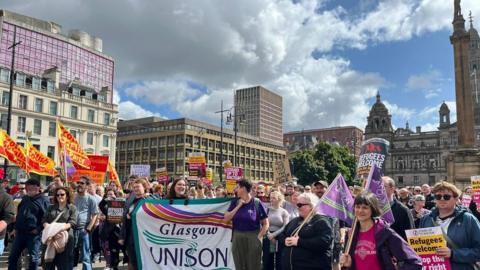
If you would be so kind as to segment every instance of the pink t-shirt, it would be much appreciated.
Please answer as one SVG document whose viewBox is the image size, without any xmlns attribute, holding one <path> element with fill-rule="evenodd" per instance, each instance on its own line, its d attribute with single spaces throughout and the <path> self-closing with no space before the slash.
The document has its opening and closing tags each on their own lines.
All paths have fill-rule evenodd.
<svg viewBox="0 0 480 270">
<path fill-rule="evenodd" d="M 377 257 L 375 241 L 375 232 L 374 230 L 375 226 L 372 226 L 372 228 L 365 232 L 359 232 L 358 240 L 356 245 L 354 258 L 355 264 L 357 270 L 381 270 L 381 267 Z"/>
</svg>

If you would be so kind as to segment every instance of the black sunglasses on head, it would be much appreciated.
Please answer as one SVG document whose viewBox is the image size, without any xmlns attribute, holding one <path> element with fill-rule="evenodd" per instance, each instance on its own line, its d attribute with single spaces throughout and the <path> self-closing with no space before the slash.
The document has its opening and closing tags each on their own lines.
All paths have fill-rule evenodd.
<svg viewBox="0 0 480 270">
<path fill-rule="evenodd" d="M 301 203 L 297 203 L 297 207 L 300 208 L 303 206 L 307 205 L 311 205 L 309 204 Z"/>
<path fill-rule="evenodd" d="M 64 193 L 60 193 L 55 195 L 58 197 L 62 197 L 67 195 Z"/>
</svg>

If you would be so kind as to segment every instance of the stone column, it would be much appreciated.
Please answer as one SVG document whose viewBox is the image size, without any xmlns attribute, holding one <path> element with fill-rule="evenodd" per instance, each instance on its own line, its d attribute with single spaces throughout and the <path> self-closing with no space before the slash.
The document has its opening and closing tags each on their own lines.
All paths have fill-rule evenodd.
<svg viewBox="0 0 480 270">
<path fill-rule="evenodd" d="M 458 143 L 461 148 L 472 148 L 475 142 L 474 129 L 474 115 L 471 84 L 470 85 L 469 56 L 470 36 L 466 31 L 464 25 L 465 21 L 462 14 L 455 16 L 453 23 L 454 27 L 454 33 L 449 37 L 454 50 L 455 84 L 456 103 L 457 111 Z"/>
</svg>

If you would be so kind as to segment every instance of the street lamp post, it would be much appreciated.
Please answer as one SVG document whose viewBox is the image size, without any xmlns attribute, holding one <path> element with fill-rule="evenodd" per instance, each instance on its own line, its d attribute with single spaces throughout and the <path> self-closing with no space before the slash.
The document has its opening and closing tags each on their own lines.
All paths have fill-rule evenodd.
<svg viewBox="0 0 480 270">
<path fill-rule="evenodd" d="M 228 112 L 230 110 L 224 110 L 223 105 L 223 99 L 221 102 L 221 110 L 219 111 L 214 112 L 216 113 L 220 113 L 221 115 L 221 137 L 220 156 L 220 174 L 219 172 L 220 178 L 220 182 L 223 182 L 223 144 L 223 116 L 224 112 Z"/>
<path fill-rule="evenodd" d="M 14 26 L 13 43 L 8 49 L 12 49 L 12 58 L 10 72 L 9 93 L 8 111 L 7 114 L 7 133 L 10 137 L 11 135 L 11 126 L 12 110 L 13 84 L 15 69 L 14 71 L 15 56 L 16 52 L 15 49 L 17 45 L 21 44 L 21 41 L 17 42 L 16 41 L 16 26 Z M 8 161 L 5 157 L 4 162 L 4 179 L 8 179 L 7 178 Z"/>
<path fill-rule="evenodd" d="M 237 142 L 238 124 L 238 119 L 240 116 L 240 125 L 244 120 L 245 115 L 243 114 L 237 114 L 235 107 L 234 108 L 234 115 L 231 114 L 231 111 L 227 117 L 227 123 L 231 123 L 233 117 L 234 129 L 234 151 L 233 164 L 234 166 L 238 166 L 237 161 Z"/>
</svg>

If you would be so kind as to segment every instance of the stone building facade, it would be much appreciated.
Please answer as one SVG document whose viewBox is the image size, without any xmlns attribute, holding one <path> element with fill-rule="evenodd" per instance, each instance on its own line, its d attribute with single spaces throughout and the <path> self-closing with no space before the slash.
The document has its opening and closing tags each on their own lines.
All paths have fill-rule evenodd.
<svg viewBox="0 0 480 270">
<path fill-rule="evenodd" d="M 32 131 L 31 142 L 36 148 L 50 157 L 58 164 L 56 120 L 60 120 L 76 138 L 88 154 L 109 156 L 114 164 L 118 113 L 118 107 L 113 101 L 114 59 L 102 52 L 102 40 L 79 30 L 70 31 L 68 35 L 62 34 L 60 25 L 0 9 L 0 128 L 7 130 L 9 97 L 10 93 L 10 76 L 12 65 L 12 50 L 8 48 L 15 42 L 21 42 L 16 48 L 14 66 L 11 126 L 10 136 L 21 145 L 25 145 L 27 132 Z M 22 171 L 9 162 L 8 177 L 12 179 L 21 178 Z"/>
<path fill-rule="evenodd" d="M 413 132 L 407 123 L 405 127 L 394 130 L 391 123 L 391 116 L 388 110 L 382 102 L 379 94 L 377 94 L 376 101 L 370 110 L 365 131 L 365 139 L 377 137 L 384 138 L 390 142 L 390 148 L 389 157 L 386 162 L 385 173 L 393 178 L 399 186 L 416 185 L 427 183 L 431 185 L 441 180 L 453 181 L 457 186 L 462 187 L 469 184 L 469 176 L 479 173 L 478 163 L 480 156 L 478 150 L 480 143 L 480 96 L 478 83 L 480 62 L 480 37 L 473 25 L 473 20 L 470 13 L 470 27 L 468 32 L 465 28 L 465 23 L 460 8 L 456 7 L 453 23 L 454 31 L 450 39 L 454 49 L 455 69 L 455 85 L 457 116 L 457 122 L 451 124 L 450 117 L 450 110 L 445 102 L 439 108 L 439 121 L 437 131 L 422 132 L 421 127 L 416 127 Z"/>
</svg>

